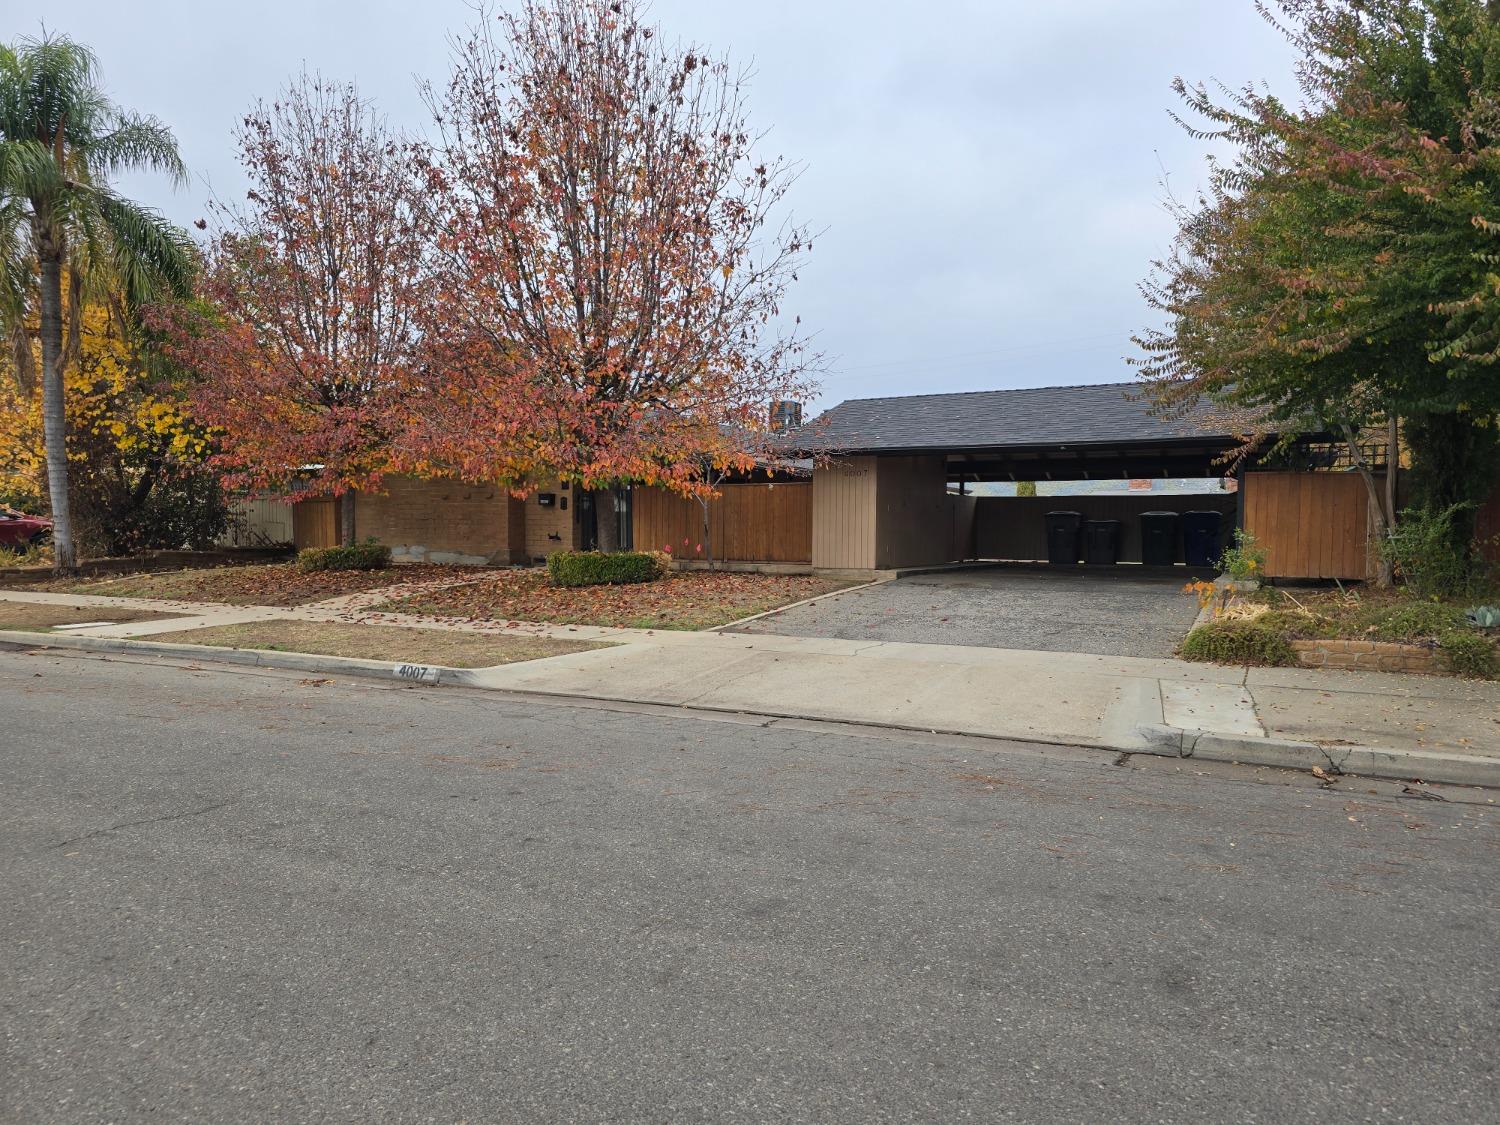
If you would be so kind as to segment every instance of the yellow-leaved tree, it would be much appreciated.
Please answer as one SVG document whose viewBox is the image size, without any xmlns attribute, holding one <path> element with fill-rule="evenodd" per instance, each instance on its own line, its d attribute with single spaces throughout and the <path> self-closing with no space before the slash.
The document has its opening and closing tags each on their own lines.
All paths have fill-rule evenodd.
<svg viewBox="0 0 1500 1125">
<path fill-rule="evenodd" d="M 227 509 L 219 480 L 204 464 L 212 450 L 210 434 L 188 415 L 179 397 L 175 373 L 139 333 L 131 331 L 113 303 L 85 302 L 71 325 L 64 369 L 68 455 L 74 518 L 81 546 L 87 554 L 123 554 L 145 549 L 210 546 L 226 527 Z M 0 503 L 32 511 L 45 510 L 46 478 L 42 391 L 26 370 L 26 358 L 13 350 L 4 357 L 5 375 L 0 381 Z"/>
</svg>

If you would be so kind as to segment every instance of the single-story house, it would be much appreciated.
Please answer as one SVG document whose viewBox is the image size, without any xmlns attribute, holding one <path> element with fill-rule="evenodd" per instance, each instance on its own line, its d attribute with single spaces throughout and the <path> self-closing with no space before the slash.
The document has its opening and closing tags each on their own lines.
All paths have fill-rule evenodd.
<svg viewBox="0 0 1500 1125">
<path fill-rule="evenodd" d="M 1243 442 L 1234 420 L 1206 404 L 1173 417 L 1156 416 L 1136 383 L 871 398 L 845 401 L 788 438 L 788 451 L 813 457 L 810 472 L 726 483 L 709 507 L 709 542 L 704 542 L 702 506 L 655 488 L 630 489 L 620 512 L 622 543 L 650 550 L 669 546 L 678 558 L 712 557 L 733 565 L 788 567 L 849 576 L 975 560 L 1041 560 L 1047 557 L 1045 513 L 1064 506 L 1090 520 L 1118 520 L 1120 562 L 1142 560 L 1141 514 L 1150 511 L 1218 511 L 1225 542 L 1236 526 L 1249 529 L 1268 552 L 1272 577 L 1362 579 L 1372 571 L 1368 493 L 1338 442 L 1310 436 L 1276 460 L 1241 464 L 1225 489 L 1225 456 Z M 557 550 L 589 547 L 597 519 L 592 496 L 558 483 L 518 500 L 501 487 L 394 477 L 381 495 L 361 495 L 356 506 L 357 534 L 389 543 L 398 559 L 500 564 L 537 562 Z M 1202 493 L 1121 490 L 1065 497 L 973 495 L 972 485 L 994 481 L 1137 480 L 1192 477 L 1206 482 Z M 299 547 L 333 542 L 337 518 L 330 502 L 307 501 L 297 505 L 296 540 Z M 1384 446 L 1365 450 L 1367 461 L 1384 473 Z"/>
</svg>

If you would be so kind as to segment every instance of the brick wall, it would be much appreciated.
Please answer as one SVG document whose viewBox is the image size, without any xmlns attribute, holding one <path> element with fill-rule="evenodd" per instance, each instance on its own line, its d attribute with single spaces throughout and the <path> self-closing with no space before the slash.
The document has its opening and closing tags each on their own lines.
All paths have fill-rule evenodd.
<svg viewBox="0 0 1500 1125">
<path fill-rule="evenodd" d="M 1292 643 L 1300 661 L 1304 666 L 1372 671 L 1441 674 L 1447 673 L 1447 666 L 1440 652 L 1427 646 L 1376 641 L 1331 639 L 1327 640 L 1297 640 Z"/>
<path fill-rule="evenodd" d="M 525 560 L 526 518 L 530 513 L 502 487 L 491 485 L 471 485 L 453 480 L 424 480 L 407 477 L 387 477 L 382 494 L 360 494 L 356 507 L 356 536 L 362 539 L 370 535 L 391 548 L 397 560 L 481 564 L 507 564 Z"/>
<path fill-rule="evenodd" d="M 539 485 L 524 502 L 524 559 L 528 561 L 549 556 L 559 550 L 574 549 L 576 545 L 575 517 L 578 489 L 574 485 L 565 491 L 557 481 Z M 538 493 L 552 493 L 554 500 L 552 507 L 543 507 L 538 500 Z"/>
</svg>

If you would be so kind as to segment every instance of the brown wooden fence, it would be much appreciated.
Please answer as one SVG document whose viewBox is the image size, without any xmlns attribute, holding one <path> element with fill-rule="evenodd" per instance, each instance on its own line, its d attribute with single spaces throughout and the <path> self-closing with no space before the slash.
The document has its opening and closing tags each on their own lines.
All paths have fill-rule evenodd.
<svg viewBox="0 0 1500 1125">
<path fill-rule="evenodd" d="M 293 506 L 293 541 L 296 549 L 333 547 L 339 544 L 338 502 L 330 498 L 302 500 Z"/>
<path fill-rule="evenodd" d="M 710 501 L 709 517 L 713 558 L 720 561 L 810 563 L 812 556 L 812 484 L 805 482 L 757 484 L 731 484 L 722 486 L 718 497 Z M 633 536 L 637 550 L 658 550 L 669 545 L 675 557 L 688 559 L 705 557 L 709 543 L 701 555 L 695 549 L 703 540 L 703 511 L 700 503 L 657 488 L 637 488 L 632 493 Z"/>
<path fill-rule="evenodd" d="M 1368 539 L 1369 501 L 1367 489 L 1359 475 L 1351 472 L 1252 472 L 1244 475 L 1244 524 L 1267 554 L 1267 575 L 1280 578 L 1365 580 L 1372 571 L 1372 561 Z"/>
</svg>

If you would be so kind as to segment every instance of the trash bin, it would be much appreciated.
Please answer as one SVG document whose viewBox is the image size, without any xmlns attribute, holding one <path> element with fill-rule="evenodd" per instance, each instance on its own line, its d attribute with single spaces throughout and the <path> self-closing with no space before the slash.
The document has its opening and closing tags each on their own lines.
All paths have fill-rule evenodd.
<svg viewBox="0 0 1500 1125">
<path fill-rule="evenodd" d="M 1080 532 L 1083 521 L 1082 513 L 1074 511 L 1056 511 L 1047 513 L 1045 517 L 1046 524 L 1048 563 L 1062 565 L 1077 565 L 1080 553 Z"/>
<path fill-rule="evenodd" d="M 1154 511 L 1141 513 L 1141 538 L 1142 564 L 1150 566 L 1173 566 L 1177 559 L 1177 543 L 1180 518 L 1178 513 L 1169 511 Z"/>
<path fill-rule="evenodd" d="M 1216 565 L 1222 553 L 1221 540 L 1222 513 L 1215 511 L 1188 511 L 1181 516 L 1184 560 L 1189 567 L 1208 567 Z"/>
<path fill-rule="evenodd" d="M 1118 561 L 1120 531 L 1121 525 L 1119 520 L 1089 520 L 1084 525 L 1084 554 L 1086 563 L 1092 565 L 1115 565 Z"/>
</svg>

